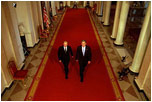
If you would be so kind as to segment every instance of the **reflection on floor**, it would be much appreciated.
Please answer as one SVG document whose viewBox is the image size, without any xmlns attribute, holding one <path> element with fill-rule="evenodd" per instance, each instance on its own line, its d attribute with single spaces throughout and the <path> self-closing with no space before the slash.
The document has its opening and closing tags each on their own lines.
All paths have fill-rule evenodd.
<svg viewBox="0 0 152 102">
<path fill-rule="evenodd" d="M 55 26 L 51 32 L 51 35 L 47 41 L 44 41 L 40 40 L 39 44 L 34 47 L 35 48 L 30 48 L 31 53 L 30 54 L 27 58 L 25 62 L 25 66 L 24 69 L 28 69 L 29 70 L 28 75 L 28 77 L 25 82 L 26 82 L 27 87 L 23 86 L 22 82 L 18 81 L 14 81 L 14 83 L 11 88 L 6 90 L 2 97 L 2 100 L 5 101 L 23 101 L 25 97 L 30 86 L 34 76 L 43 57 L 48 45 L 50 40 L 51 40 L 53 33 L 54 32 L 58 22 L 61 17 L 61 14 L 60 14 L 57 21 L 55 22 L 54 23 Z M 103 27 L 96 16 L 93 16 L 94 21 L 104 46 L 106 51 L 109 58 L 114 71 L 118 79 L 118 75 L 117 72 L 121 70 L 125 65 L 121 61 L 121 57 L 119 56 L 123 53 L 117 53 L 123 51 L 118 51 L 116 50 L 120 50 L 113 45 L 113 40 L 110 39 L 109 36 L 111 33 L 111 29 L 109 29 L 113 27 Z M 125 100 L 130 101 L 147 100 L 143 97 L 142 93 L 139 93 L 133 83 L 134 76 L 133 76 L 129 74 L 128 77 L 125 78 L 124 81 L 118 81 L 123 93 Z M 92 16 L 92 13 L 91 14 Z"/>
</svg>

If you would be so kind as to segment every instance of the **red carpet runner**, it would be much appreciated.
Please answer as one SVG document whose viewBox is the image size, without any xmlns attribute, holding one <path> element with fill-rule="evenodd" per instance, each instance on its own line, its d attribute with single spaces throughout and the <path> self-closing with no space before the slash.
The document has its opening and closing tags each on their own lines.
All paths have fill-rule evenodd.
<svg viewBox="0 0 152 102">
<path fill-rule="evenodd" d="M 82 100 L 89 101 L 94 101 L 98 100 L 102 101 L 107 100 L 111 101 L 114 100 L 124 100 L 124 99 L 121 92 L 110 65 L 107 58 L 106 54 L 104 51 L 103 47 L 95 29 L 93 22 L 86 9 L 68 9 L 65 14 L 65 15 L 62 21 L 61 19 L 62 25 L 60 22 L 59 27 L 56 31 L 54 38 L 48 48 L 48 51 L 45 56 L 35 77 L 27 95 L 25 99 L 26 100 L 32 100 L 36 101 L 37 100 L 41 101 L 41 100 L 45 101 L 50 100 L 61 101 L 59 100 L 66 101 L 84 101 Z M 64 72 L 63 68 L 63 65 L 58 62 L 57 55 L 57 51 L 59 46 L 61 46 L 64 40 L 67 40 L 72 48 L 75 56 L 77 46 L 81 44 L 81 40 L 85 39 L 87 43 L 91 48 L 92 52 L 92 63 L 86 67 L 86 69 L 84 77 L 84 82 L 80 83 L 79 71 L 79 67 L 77 61 L 76 63 L 74 59 L 72 59 L 70 64 L 69 67 L 69 79 L 67 80 L 66 81 Z"/>
</svg>

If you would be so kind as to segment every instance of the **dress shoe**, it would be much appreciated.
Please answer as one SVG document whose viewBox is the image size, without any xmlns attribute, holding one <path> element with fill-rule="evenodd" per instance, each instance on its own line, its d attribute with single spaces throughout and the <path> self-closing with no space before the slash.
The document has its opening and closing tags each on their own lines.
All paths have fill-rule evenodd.
<svg viewBox="0 0 152 102">
<path fill-rule="evenodd" d="M 80 82 L 83 82 L 83 79 L 81 79 Z"/>
<path fill-rule="evenodd" d="M 68 76 L 65 76 L 65 79 L 68 79 Z"/>
</svg>

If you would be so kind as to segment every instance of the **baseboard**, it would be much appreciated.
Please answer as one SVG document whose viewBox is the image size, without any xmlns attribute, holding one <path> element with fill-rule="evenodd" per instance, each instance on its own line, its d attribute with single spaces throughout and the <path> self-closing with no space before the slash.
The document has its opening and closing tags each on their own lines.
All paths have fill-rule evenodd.
<svg viewBox="0 0 152 102">
<path fill-rule="evenodd" d="M 9 89 L 13 86 L 14 82 L 13 80 L 8 84 L 10 85 L 6 86 L 4 90 L 3 91 L 2 93 L 1 91 L 1 98 L 3 96 L 7 89 Z"/>
<path fill-rule="evenodd" d="M 110 39 L 112 40 L 116 40 L 116 38 L 112 38 L 110 35 Z"/>
<path fill-rule="evenodd" d="M 111 24 L 107 25 L 104 25 L 103 23 L 103 27 L 109 27 L 110 25 Z"/>
<path fill-rule="evenodd" d="M 102 17 L 104 15 L 100 15 L 96 14 L 98 17 Z"/>
<path fill-rule="evenodd" d="M 24 64 L 21 69 L 22 71 L 24 69 L 25 65 L 26 64 Z"/>
<path fill-rule="evenodd" d="M 27 46 L 27 48 L 32 48 L 36 45 L 34 44 L 32 45 Z"/>
<path fill-rule="evenodd" d="M 37 45 L 40 41 L 40 40 L 39 38 L 36 42 Z"/>
<path fill-rule="evenodd" d="M 145 98 L 146 98 L 147 101 L 150 101 L 145 92 L 138 87 L 138 85 L 135 80 L 133 82 L 138 91 L 138 92 L 142 92 L 143 93 Z"/>
<path fill-rule="evenodd" d="M 11 80 L 7 86 L 6 87 L 6 88 L 10 88 L 11 87 L 14 80 Z"/>
<path fill-rule="evenodd" d="M 119 47 L 123 47 L 124 45 L 125 44 L 119 45 L 118 45 L 113 42 L 114 46 Z"/>
<path fill-rule="evenodd" d="M 27 47 L 29 48 L 33 48 L 37 45 L 39 44 L 40 40 L 39 38 L 36 43 L 32 46 Z"/>
<path fill-rule="evenodd" d="M 24 67 L 25 63 L 23 62 L 22 62 L 19 67 L 19 69 L 22 69 Z"/>
</svg>

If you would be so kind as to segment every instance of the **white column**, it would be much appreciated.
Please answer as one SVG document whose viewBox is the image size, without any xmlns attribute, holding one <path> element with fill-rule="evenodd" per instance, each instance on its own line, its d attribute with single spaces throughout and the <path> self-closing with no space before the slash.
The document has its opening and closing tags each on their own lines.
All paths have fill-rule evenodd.
<svg viewBox="0 0 152 102">
<path fill-rule="evenodd" d="M 114 43 L 115 45 L 119 45 L 119 46 L 123 45 L 123 39 L 124 33 L 126 26 L 127 19 L 129 10 L 130 2 L 128 1 L 123 1 L 121 10 L 120 19 L 120 20 L 118 28 L 118 35 L 117 33 L 116 41 Z"/>
<path fill-rule="evenodd" d="M 14 49 L 13 44 L 11 37 L 11 33 L 14 33 L 10 31 L 8 27 L 9 26 L 11 26 L 7 21 L 5 13 L 8 13 L 9 8 L 8 10 L 7 6 L 8 7 L 6 2 L 1 2 L 1 24 L 3 24 L 3 26 L 1 26 L 1 60 L 2 58 L 1 63 L 1 89 L 6 87 L 10 87 L 8 86 L 12 83 L 13 79 L 10 73 L 10 71 L 8 67 L 8 61 L 12 58 L 14 58 L 14 60 L 17 64 L 18 66 L 18 62 L 17 59 L 18 59 Z"/>
<path fill-rule="evenodd" d="M 114 21 L 112 33 L 111 38 L 114 39 L 116 38 L 118 30 L 118 26 L 120 17 L 120 13 L 122 4 L 122 1 L 117 1 L 117 5 L 116 8 Z"/>
<path fill-rule="evenodd" d="M 104 1 L 103 2 L 103 13 L 102 20 L 101 20 L 104 24 L 105 17 L 106 7 L 106 3 L 108 2 Z"/>
<path fill-rule="evenodd" d="M 67 6 L 70 7 L 70 1 L 67 1 Z"/>
<path fill-rule="evenodd" d="M 59 2 L 60 1 L 55 1 L 57 9 L 59 10 L 60 9 Z"/>
<path fill-rule="evenodd" d="M 101 15 L 101 10 L 102 2 L 100 1 L 97 2 L 98 7 L 97 10 L 98 8 L 97 13 L 99 15 Z"/>
<path fill-rule="evenodd" d="M 111 1 L 106 1 L 107 3 L 106 2 L 106 7 L 105 14 L 104 21 L 103 25 L 109 25 L 110 12 L 111 8 Z"/>
<path fill-rule="evenodd" d="M 90 3 L 90 7 L 93 7 L 93 1 L 89 1 Z"/>
<path fill-rule="evenodd" d="M 67 6 L 67 1 L 63 2 L 65 3 L 65 6 Z"/>
<path fill-rule="evenodd" d="M 51 1 L 52 13 L 53 16 L 57 15 L 56 14 L 55 1 Z"/>
<path fill-rule="evenodd" d="M 101 14 L 103 17 L 103 0 L 101 3 Z"/>
<path fill-rule="evenodd" d="M 85 7 L 87 3 L 87 1 L 82 1 L 84 2 L 83 5 Z"/>
<path fill-rule="evenodd" d="M 132 72 L 138 73 L 140 69 L 144 54 L 145 54 L 145 51 L 148 44 L 149 38 L 150 40 L 151 30 L 151 4 L 149 1 L 149 6 L 148 6 L 146 14 L 144 20 L 140 34 L 138 42 L 135 53 L 133 61 L 131 66 L 129 67 Z"/>
<path fill-rule="evenodd" d="M 98 14 L 98 9 L 99 11 L 98 7 L 99 9 L 99 4 L 98 3 L 100 2 L 97 1 L 95 2 L 97 6 L 96 9 L 96 14 Z"/>
<path fill-rule="evenodd" d="M 10 2 L 5 2 L 5 5 L 3 7 L 5 8 L 3 8 L 6 20 L 4 21 L 6 21 L 5 25 L 7 25 L 8 29 L 8 30 L 10 33 L 9 37 L 10 37 L 14 52 L 15 56 L 16 62 L 18 69 L 23 68 L 21 67 L 25 64 L 23 62 L 25 58 L 24 56 L 23 49 L 19 33 L 18 24 L 18 22 L 16 13 L 15 9 L 17 9 L 13 7 L 12 4 L 14 2 L 8 1 Z"/>
<path fill-rule="evenodd" d="M 43 21 L 42 14 L 42 10 L 40 1 L 37 1 L 37 7 L 38 11 L 37 9 L 38 13 L 39 25 L 41 25 L 43 30 L 44 28 L 43 27 Z"/>
<path fill-rule="evenodd" d="M 28 27 L 30 31 L 31 32 L 26 32 L 25 36 L 27 39 L 31 37 L 32 41 L 29 43 L 33 42 L 32 43 L 33 48 L 34 46 L 38 41 L 38 37 L 37 30 L 34 30 L 39 28 L 33 28 L 37 26 L 35 22 L 39 22 L 37 21 L 34 22 L 34 20 L 37 20 L 33 17 L 36 15 L 33 15 L 33 10 L 32 9 L 33 7 L 31 2 L 30 1 L 26 1 L 24 4 L 25 7 L 26 5 L 25 9 L 27 6 L 27 15 L 26 13 L 27 16 L 25 18 L 27 17 L 27 19 L 26 19 L 28 22 Z M 18 14 L 22 12 L 21 10 L 19 13 L 18 11 Z M 25 20 L 24 17 L 22 20 Z M 20 19 L 20 17 L 17 18 Z M 20 3 L 22 3 L 21 1 Z"/>
<path fill-rule="evenodd" d="M 34 39 L 35 37 L 35 42 L 38 43 L 39 41 L 39 33 L 37 29 L 38 29 L 39 24 L 39 20 L 38 16 L 34 16 L 39 14 L 38 13 L 37 9 L 38 11 L 37 6 L 37 2 L 32 2 L 34 1 L 30 2 L 31 4 L 31 13 L 32 17 L 33 21 L 32 19 L 33 23 L 32 21 L 33 25 L 33 30 L 35 34 L 33 35 L 35 35 Z"/>
<path fill-rule="evenodd" d="M 150 38 L 149 43 L 147 47 L 145 55 L 142 63 L 141 68 L 139 72 L 139 74 L 135 79 L 136 84 L 138 85 L 139 89 L 144 91 L 150 100 L 151 94 L 151 89 L 150 91 L 151 87 L 151 40 Z"/>
<path fill-rule="evenodd" d="M 3 45 L 3 42 L 1 45 L 1 59 L 4 59 L 2 60 L 1 61 L 1 89 L 4 88 L 8 87 L 7 88 L 11 85 L 11 84 L 13 80 L 13 78 L 10 72 L 10 69 L 8 67 L 8 63 L 10 59 L 9 57 L 11 56 L 7 56 L 6 52 L 4 51 L 6 50 Z"/>
<path fill-rule="evenodd" d="M 66 1 L 63 1 L 63 7 L 67 6 L 66 5 Z"/>
</svg>

